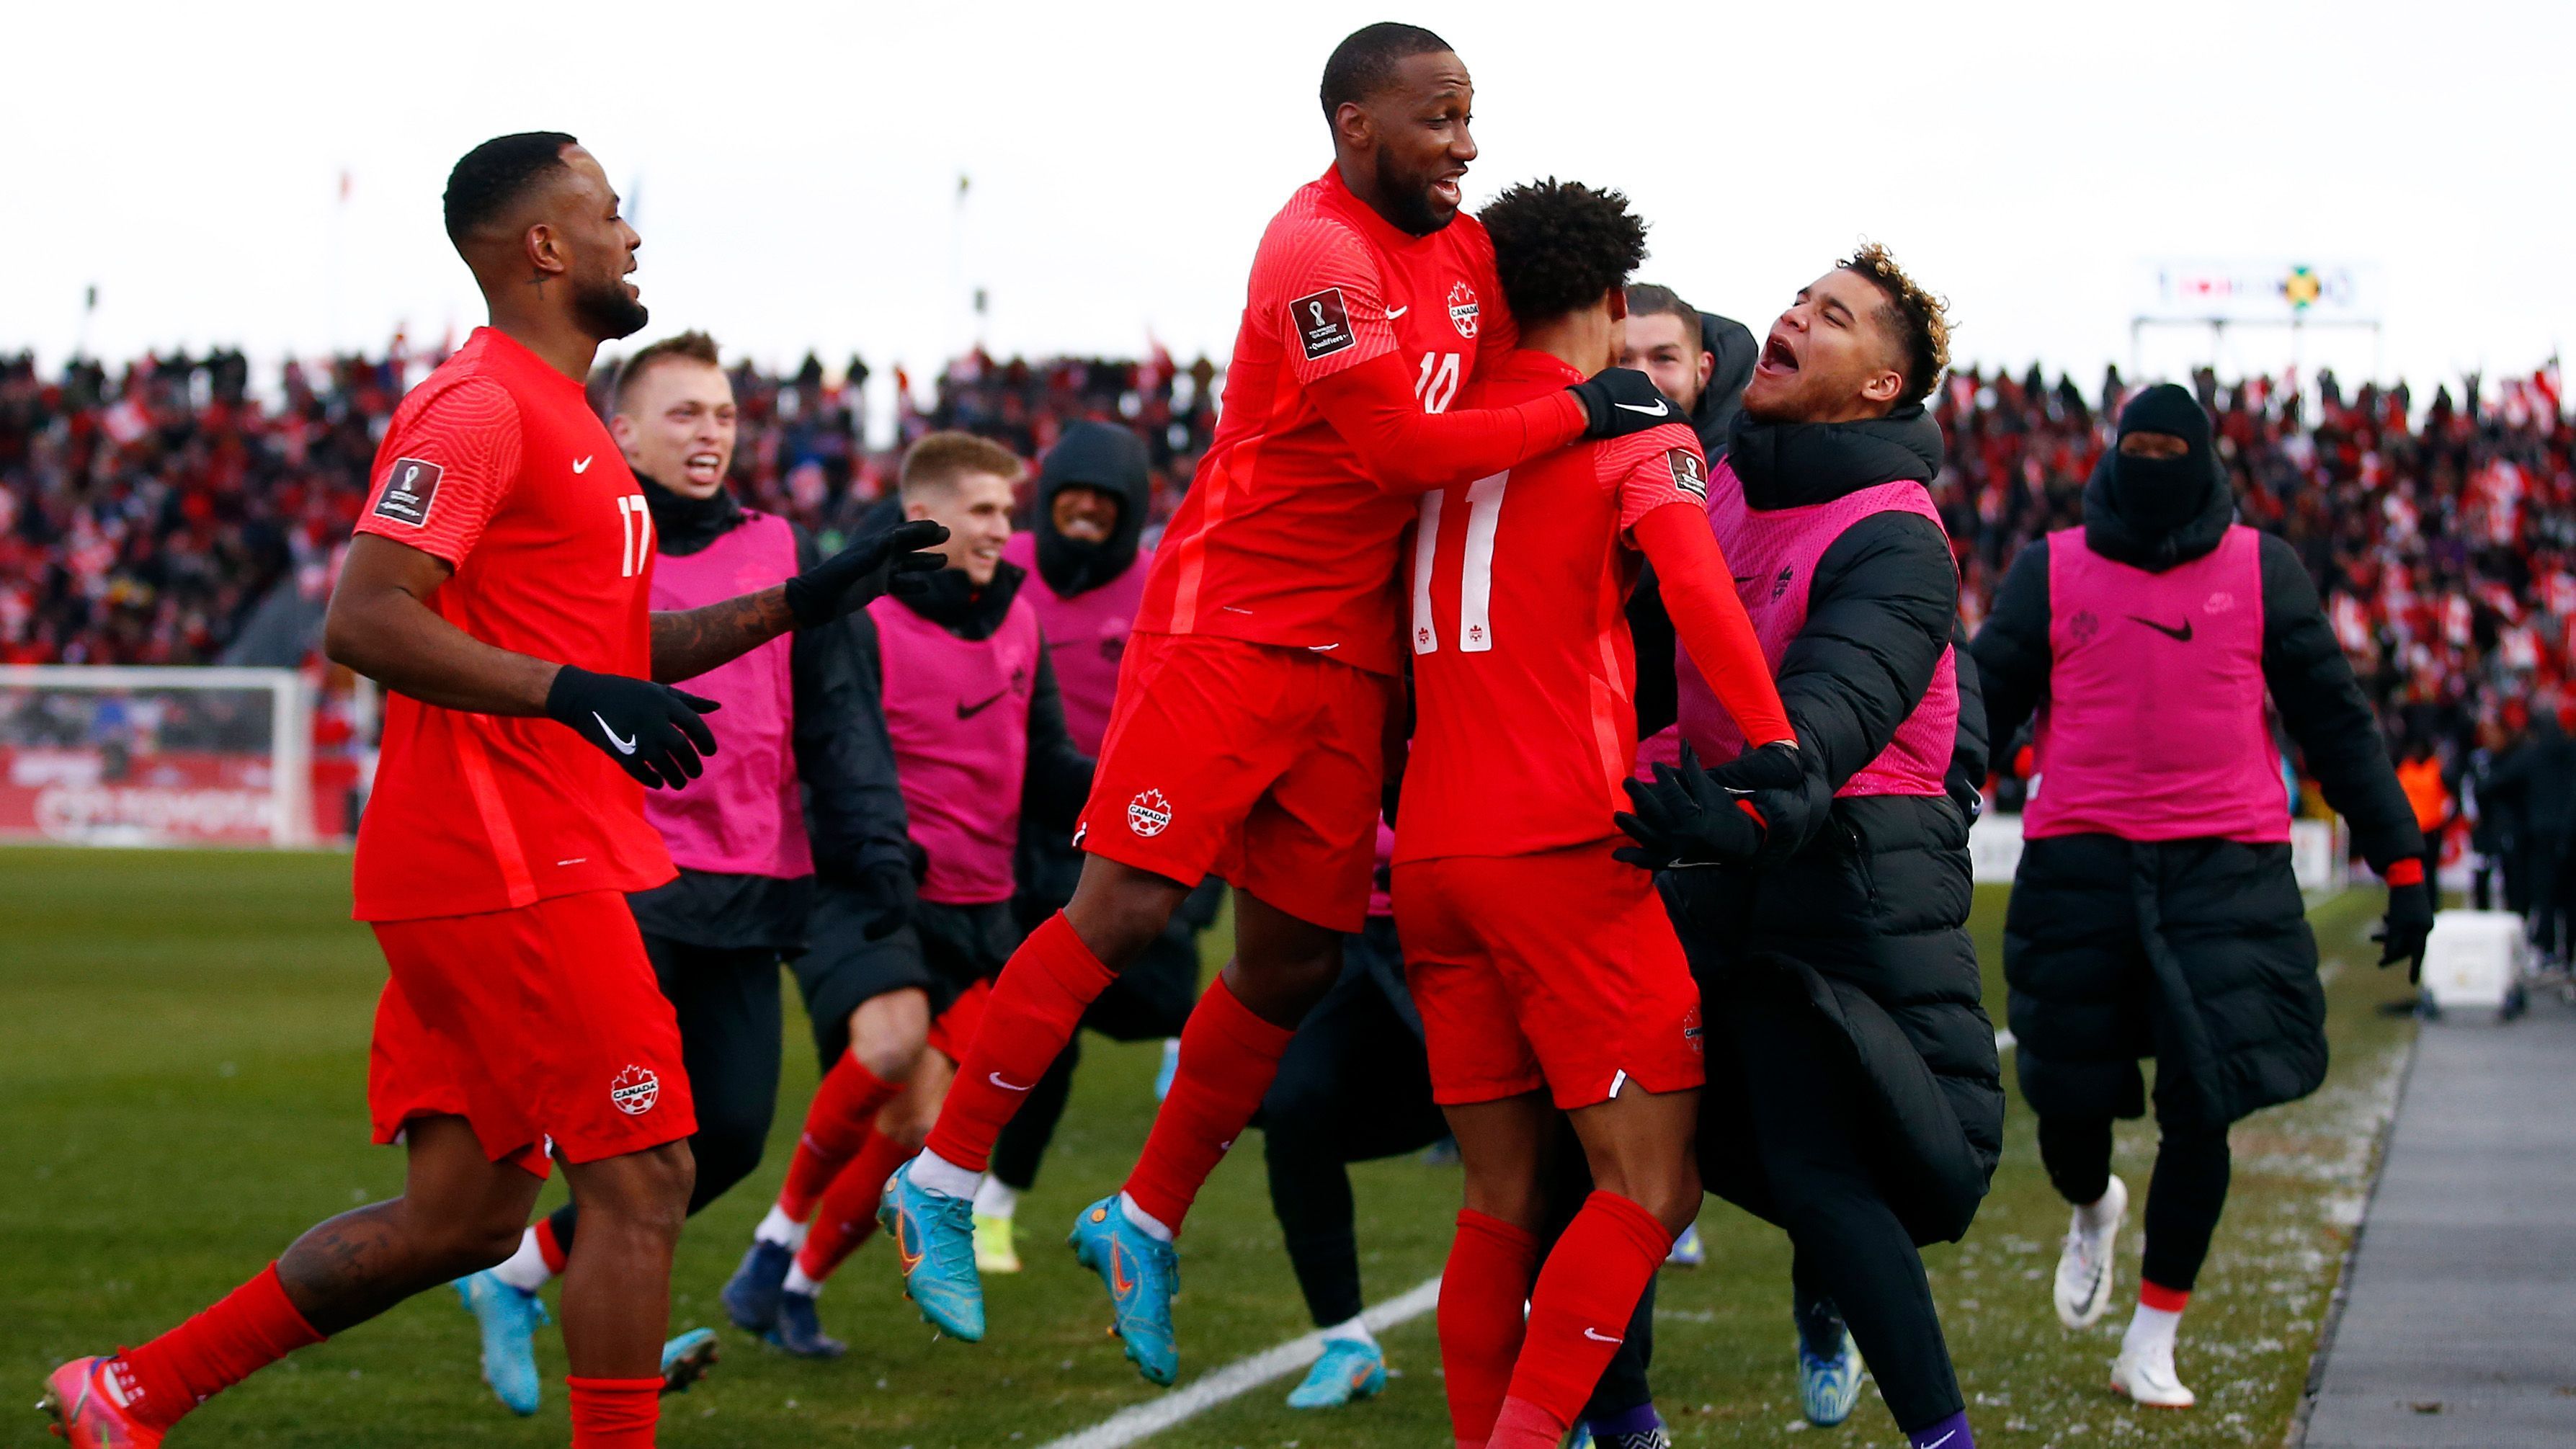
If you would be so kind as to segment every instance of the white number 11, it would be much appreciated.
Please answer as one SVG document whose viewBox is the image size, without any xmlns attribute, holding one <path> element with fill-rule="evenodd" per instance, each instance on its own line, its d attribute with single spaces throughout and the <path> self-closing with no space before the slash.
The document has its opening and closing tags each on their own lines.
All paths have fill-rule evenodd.
<svg viewBox="0 0 2576 1449">
<path fill-rule="evenodd" d="M 1460 652 L 1489 652 L 1494 645 L 1490 613 L 1493 556 L 1499 515 L 1510 476 L 1507 471 L 1477 480 L 1467 489 L 1468 510 L 1459 602 Z M 1435 652 L 1440 646 L 1431 597 L 1431 583 L 1441 521 L 1444 493 L 1432 491 L 1422 496 L 1416 542 L 1413 601 L 1413 650 L 1417 655 Z"/>
</svg>

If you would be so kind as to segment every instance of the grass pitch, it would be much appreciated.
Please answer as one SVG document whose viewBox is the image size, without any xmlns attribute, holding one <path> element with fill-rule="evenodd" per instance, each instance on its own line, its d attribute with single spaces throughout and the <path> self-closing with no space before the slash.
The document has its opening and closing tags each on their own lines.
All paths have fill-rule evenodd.
<svg viewBox="0 0 2576 1449">
<path fill-rule="evenodd" d="M 368 1027 L 384 971 L 367 931 L 349 921 L 346 856 L 21 850 L 0 852 L 0 1201 L 0 1389 L 33 1404 L 42 1374 L 58 1359 L 144 1339 L 238 1283 L 313 1221 L 399 1189 L 400 1154 L 368 1145 L 363 1095 Z M 2277 1444 L 2296 1404 L 2412 1027 L 2370 1010 L 2405 989 L 2364 955 L 2376 891 L 2330 901 L 2314 917 L 2329 963 L 2335 1072 L 2319 1096 L 2239 1125 L 2234 1195 L 2185 1328 L 2178 1364 L 2202 1403 L 2186 1415 L 2135 1409 L 2106 1392 L 2107 1371 L 2136 1276 L 2136 1217 L 2124 1247 L 2122 1308 L 2082 1335 L 2058 1328 L 2047 1295 L 2065 1212 L 2039 1171 L 2029 1115 L 2016 1101 L 1995 1189 L 1967 1242 L 1926 1255 L 1982 1445 Z M 864 1248 L 823 1297 L 827 1326 L 853 1345 L 837 1364 L 793 1362 L 723 1327 L 725 1362 L 708 1383 L 665 1406 L 664 1445 L 1036 1446 L 1152 1396 L 1107 1336 L 1098 1287 L 1056 1243 L 1079 1206 L 1115 1187 L 1149 1125 L 1155 1048 L 1092 1041 L 1055 1153 L 1020 1216 L 1025 1274 L 988 1284 L 993 1337 L 980 1347 L 936 1341 L 902 1300 L 883 1245 Z M 560 1336 L 539 1334 L 547 1402 L 532 1421 L 502 1412 L 478 1381 L 473 1321 L 440 1292 L 255 1376 L 180 1427 L 173 1446 L 540 1446 L 566 1443 Z M 1654 1378 L 1678 1444 L 1899 1444 L 1874 1393 L 1840 1430 L 1806 1429 L 1796 1409 L 1785 1238 L 1714 1199 L 1702 1220 L 1709 1265 L 1664 1275 Z M 1202 1195 L 1184 1246 L 1183 1383 L 1308 1326 L 1267 1208 L 1258 1151 L 1237 1151 Z M 1424 1316 L 1385 1338 L 1395 1377 L 1380 1400 L 1323 1415 L 1285 1410 L 1286 1381 L 1225 1404 L 1152 1440 L 1172 1446 L 1425 1445 L 1447 1442 L 1432 1322 Z M 1455 1171 L 1402 1159 L 1354 1169 L 1370 1298 L 1389 1297 L 1437 1272 L 1457 1198 Z M 679 1255 L 674 1326 L 722 1323 L 714 1297 L 778 1180 L 815 1075 L 803 1025 L 791 1012 L 782 1108 L 764 1169 L 694 1222 Z M 1980 892 L 1977 926 L 1998 1021 L 2000 890 Z M 2153 1129 L 2123 1127 L 2116 1168 L 2143 1192 Z M 0 1444 L 50 1442 L 23 1408 L 0 1418 Z"/>
</svg>

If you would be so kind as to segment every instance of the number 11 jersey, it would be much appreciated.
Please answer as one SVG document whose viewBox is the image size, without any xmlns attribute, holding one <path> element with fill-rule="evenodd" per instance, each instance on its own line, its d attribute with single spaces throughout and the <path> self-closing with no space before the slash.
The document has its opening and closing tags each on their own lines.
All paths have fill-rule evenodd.
<svg viewBox="0 0 2576 1449">
<path fill-rule="evenodd" d="M 1424 412 L 1446 412 L 1484 356 L 1511 350 L 1516 334 L 1503 301 L 1490 240 L 1476 218 L 1462 212 L 1440 231 L 1418 238 L 1389 224 L 1330 171 L 1300 189 L 1272 220 L 1256 253 L 1214 439 L 1158 548 L 1134 628 L 1144 632 L 1212 635 L 1265 645 L 1310 650 L 1363 670 L 1390 675 L 1398 670 L 1397 541 L 1416 510 L 1414 498 L 1387 495 L 1367 476 L 1357 451 L 1328 424 L 1306 392 L 1310 384 L 1391 353 L 1404 362 Z"/>
<path fill-rule="evenodd" d="M 1685 505 L 1705 515 L 1705 460 L 1692 429 L 1673 423 L 1619 439 L 1574 444 L 1493 476 L 1423 495 L 1411 553 L 1409 629 L 1417 719 L 1403 785 L 1394 859 L 1398 864 L 1449 856 L 1515 856 L 1584 845 L 1612 837 L 1636 751 L 1634 647 L 1623 610 L 1642 558 L 1630 540 L 1634 525 L 1657 508 Z M 1462 407 L 1505 407 L 1582 380 L 1579 371 L 1545 352 L 1515 351 L 1494 356 L 1489 379 L 1468 389 Z"/>
</svg>

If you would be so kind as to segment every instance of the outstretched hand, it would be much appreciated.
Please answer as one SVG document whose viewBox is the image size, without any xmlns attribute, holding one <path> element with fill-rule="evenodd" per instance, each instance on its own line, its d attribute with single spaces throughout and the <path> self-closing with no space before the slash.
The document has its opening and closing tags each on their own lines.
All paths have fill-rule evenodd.
<svg viewBox="0 0 2576 1449">
<path fill-rule="evenodd" d="M 910 594 L 927 587 L 929 575 L 947 566 L 945 556 L 931 551 L 949 538 L 949 529 L 933 520 L 909 520 L 863 538 L 784 584 L 785 601 L 797 628 L 810 628 L 842 618 L 886 593 Z"/>
</svg>

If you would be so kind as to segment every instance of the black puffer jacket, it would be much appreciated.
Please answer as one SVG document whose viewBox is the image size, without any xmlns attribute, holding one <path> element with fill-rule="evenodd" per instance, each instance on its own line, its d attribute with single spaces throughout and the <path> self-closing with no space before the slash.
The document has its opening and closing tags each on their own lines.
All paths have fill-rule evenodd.
<svg viewBox="0 0 2576 1449">
<path fill-rule="evenodd" d="M 2140 1058 L 2158 1057 L 2156 1104 L 2160 1120 L 2217 1126 L 2314 1091 L 2328 1066 L 2316 948 L 2286 845 L 2199 839 L 2151 843 L 2086 833 L 2027 842 L 2008 913 L 2004 960 L 2023 1096 L 2042 1117 L 2140 1116 L 2146 1105 Z M 2421 837 L 2386 755 L 2379 732 L 2296 553 L 2278 537 L 2261 539 L 2262 669 L 2276 709 L 2330 805 L 2345 816 L 2364 855 L 2378 870 L 2421 852 Z M 2051 670 L 2048 538 L 2041 538 L 2017 557 L 1973 646 L 1994 739 L 2010 741 L 2046 694 Z M 2161 527 L 2142 525 L 2121 503 L 2117 452 L 2107 454 L 2085 493 L 2085 542 L 2096 554 L 2159 573 L 2214 551 L 2231 525 L 2235 502 L 2212 461 L 2199 504 Z"/>
<path fill-rule="evenodd" d="M 1781 863 L 1753 870 L 1695 869 L 1667 873 L 1663 882 L 1713 1022 L 1749 1032 L 1808 1013 L 1844 1044 L 1875 1140 L 1865 1157 L 1879 1167 L 1881 1191 L 1918 1242 L 1951 1241 L 1965 1233 L 1988 1187 L 2001 1147 L 2003 1105 L 1993 1028 L 1982 1007 L 1979 968 L 1965 925 L 1973 896 L 1967 840 L 1975 782 L 1984 776 L 1985 736 L 1973 668 L 1960 668 L 1961 726 L 1946 794 L 1833 799 L 1815 838 Z M 1817 560 L 1804 625 L 1781 659 L 1777 684 L 1810 769 L 1809 791 L 1822 801 L 1882 752 L 1930 688 L 1956 629 L 1957 572 L 1940 526 L 1916 514 L 1888 512 L 1853 523 Z M 1895 479 L 1931 480 L 1941 460 L 1941 433 L 1918 406 L 1884 419 L 1846 425 L 1736 425 L 1731 459 L 1751 508 L 1771 510 L 1814 504 Z M 1760 1093 L 1724 1060 L 1729 1032 L 1713 1030 L 1701 1159 L 1710 1187 L 1760 1215 L 1772 1216 L 1767 1191 L 1741 1139 L 1747 1107 L 1729 1098 Z"/>
</svg>

